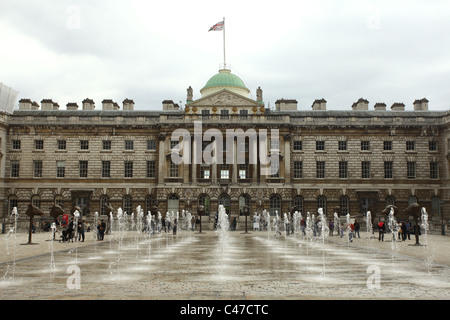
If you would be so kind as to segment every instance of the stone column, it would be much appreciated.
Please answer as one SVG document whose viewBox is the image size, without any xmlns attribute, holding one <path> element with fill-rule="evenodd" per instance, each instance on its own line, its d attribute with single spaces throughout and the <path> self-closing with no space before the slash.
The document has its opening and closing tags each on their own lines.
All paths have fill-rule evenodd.
<svg viewBox="0 0 450 320">
<path fill-rule="evenodd" d="M 159 138 L 159 155 L 158 174 L 158 182 L 159 184 L 164 183 L 165 173 L 166 164 L 165 155 L 165 145 L 166 135 L 161 133 L 158 138 Z"/>
<path fill-rule="evenodd" d="M 236 139 L 233 139 L 233 155 L 232 174 L 232 184 L 237 184 L 237 172 L 238 168 L 237 159 L 237 143 Z"/>
<path fill-rule="evenodd" d="M 192 146 L 191 164 L 192 172 L 192 183 L 197 183 L 197 171 L 196 156 L 198 146 L 197 143 L 196 139 L 194 139 L 194 135 L 191 136 Z"/>
<path fill-rule="evenodd" d="M 290 165 L 291 162 L 290 157 L 290 142 L 291 138 L 290 134 L 286 134 L 283 136 L 284 140 L 284 162 L 283 160 L 284 166 L 284 175 L 285 183 L 290 183 L 291 174 Z"/>
</svg>

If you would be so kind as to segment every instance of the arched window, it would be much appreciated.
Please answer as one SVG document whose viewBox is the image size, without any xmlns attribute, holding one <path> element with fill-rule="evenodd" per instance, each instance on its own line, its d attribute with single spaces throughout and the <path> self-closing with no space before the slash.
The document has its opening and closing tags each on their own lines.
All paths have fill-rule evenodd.
<svg viewBox="0 0 450 320">
<path fill-rule="evenodd" d="M 56 195 L 54 199 L 54 204 L 60 206 L 62 209 L 64 206 L 64 199 L 62 195 Z"/>
<path fill-rule="evenodd" d="M 281 214 L 281 196 L 277 194 L 272 194 L 269 199 L 269 211 L 270 215 L 275 216 L 276 214 L 277 211 L 280 216 Z"/>
<path fill-rule="evenodd" d="M 248 214 L 252 213 L 251 212 L 251 205 L 250 207 L 251 200 L 250 196 L 247 194 L 241 194 L 239 198 L 239 214 L 241 215 L 245 215 L 244 208 L 244 207 L 248 207 Z"/>
<path fill-rule="evenodd" d="M 31 201 L 32 205 L 40 209 L 41 203 L 41 199 L 39 195 L 33 195 L 31 199 Z"/>
<path fill-rule="evenodd" d="M 341 196 L 339 200 L 339 204 L 341 212 L 341 215 L 347 215 L 349 212 L 349 200 L 348 196 Z"/>
<path fill-rule="evenodd" d="M 173 212 L 176 214 L 178 211 L 179 213 L 179 199 L 178 195 L 174 194 L 171 194 L 168 196 L 167 207 L 169 213 Z"/>
<path fill-rule="evenodd" d="M 18 199 L 16 195 L 10 195 L 8 201 L 9 199 L 9 206 L 8 211 L 10 214 L 15 206 L 18 210 Z"/>
<path fill-rule="evenodd" d="M 415 203 L 418 203 L 418 200 L 416 196 L 411 196 L 408 200 L 408 206 L 409 206 Z"/>
<path fill-rule="evenodd" d="M 386 201 L 385 202 L 386 206 L 393 205 L 395 205 L 395 198 L 391 195 L 390 195 L 386 197 Z"/>
<path fill-rule="evenodd" d="M 106 206 L 107 205 L 109 205 L 109 197 L 106 195 L 102 195 L 100 198 L 100 210 L 99 214 L 102 215 L 109 215 L 110 213 Z"/>
<path fill-rule="evenodd" d="M 218 200 L 218 204 L 221 205 L 223 205 L 226 210 L 226 212 L 228 215 L 230 214 L 231 200 L 230 196 L 228 194 L 224 193 L 223 193 L 219 196 Z"/>
<path fill-rule="evenodd" d="M 440 197 L 436 196 L 433 196 L 431 202 L 431 212 L 434 217 L 441 217 Z"/>
<path fill-rule="evenodd" d="M 198 198 L 198 203 L 199 207 L 200 205 L 204 207 L 204 215 L 209 215 L 210 209 L 210 197 L 206 194 L 201 194 Z"/>
<path fill-rule="evenodd" d="M 326 209 L 326 197 L 322 195 L 317 198 L 317 209 L 321 208 L 323 209 L 323 213 L 326 214 L 327 210 Z"/>
<path fill-rule="evenodd" d="M 303 212 L 303 199 L 302 197 L 298 195 L 299 196 L 294 197 L 293 201 L 293 205 L 294 209 L 295 210 L 301 213 Z"/>
<path fill-rule="evenodd" d="M 154 207 L 155 207 L 157 203 L 156 204 L 156 200 L 154 196 L 150 194 L 146 196 L 145 203 L 145 209 L 144 214 L 147 215 L 149 211 L 151 212 L 153 208 Z"/>
<path fill-rule="evenodd" d="M 123 212 L 129 214 L 130 216 L 133 211 L 132 204 L 132 199 L 131 195 L 125 195 L 123 199 Z"/>
</svg>

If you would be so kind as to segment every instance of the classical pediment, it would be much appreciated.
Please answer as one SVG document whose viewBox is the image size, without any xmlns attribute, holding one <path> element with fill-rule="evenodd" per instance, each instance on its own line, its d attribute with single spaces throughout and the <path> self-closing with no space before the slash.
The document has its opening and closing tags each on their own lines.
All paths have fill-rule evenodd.
<svg viewBox="0 0 450 320">
<path fill-rule="evenodd" d="M 207 96 L 199 99 L 187 105 L 187 106 L 192 107 L 207 107 L 218 106 L 222 107 L 227 106 L 232 107 L 236 106 L 237 107 L 251 107 L 256 106 L 261 108 L 262 104 L 233 92 L 226 89 L 224 89 L 217 92 Z"/>
</svg>

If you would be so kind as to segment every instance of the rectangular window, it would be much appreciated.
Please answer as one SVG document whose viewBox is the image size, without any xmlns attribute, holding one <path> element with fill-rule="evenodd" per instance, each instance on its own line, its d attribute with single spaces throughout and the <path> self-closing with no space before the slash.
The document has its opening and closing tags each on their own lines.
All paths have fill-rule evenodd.
<svg viewBox="0 0 450 320">
<path fill-rule="evenodd" d="M 37 160 L 33 161 L 33 175 L 35 178 L 38 177 L 42 177 L 42 161 L 40 160 Z"/>
<path fill-rule="evenodd" d="M 65 177 L 65 161 L 57 161 L 56 164 L 57 169 L 56 176 L 59 177 Z"/>
<path fill-rule="evenodd" d="M 316 164 L 316 177 L 319 178 L 325 178 L 325 162 L 323 161 L 317 161 Z"/>
<path fill-rule="evenodd" d="M 241 119 L 246 119 L 248 116 L 248 110 L 240 110 L 240 111 L 239 115 Z"/>
<path fill-rule="evenodd" d="M 325 141 L 316 141 L 316 151 L 324 151 L 325 149 Z"/>
<path fill-rule="evenodd" d="M 249 165 L 247 164 L 239 164 L 238 178 L 241 179 L 245 179 L 249 178 Z"/>
<path fill-rule="evenodd" d="M 210 179 L 210 166 L 208 165 L 201 165 L 200 170 L 200 178 L 205 179 Z"/>
<path fill-rule="evenodd" d="M 111 161 L 102 161 L 102 177 L 104 178 L 108 178 L 110 177 Z"/>
<path fill-rule="evenodd" d="M 210 112 L 211 111 L 207 109 L 203 109 L 201 113 L 201 117 L 204 119 L 209 119 Z"/>
<path fill-rule="evenodd" d="M 44 141 L 42 140 L 37 140 L 33 141 L 35 142 L 35 149 L 39 150 L 43 150 L 44 148 Z"/>
<path fill-rule="evenodd" d="M 297 179 L 301 179 L 303 175 L 303 165 L 302 161 L 294 161 L 294 178 Z"/>
<path fill-rule="evenodd" d="M 58 150 L 66 150 L 66 140 L 58 140 L 57 142 L 57 146 Z"/>
<path fill-rule="evenodd" d="M 361 150 L 364 151 L 369 151 L 370 149 L 370 141 L 361 141 Z"/>
<path fill-rule="evenodd" d="M 131 161 L 125 161 L 124 164 L 124 177 L 127 178 L 133 177 L 133 162 Z"/>
<path fill-rule="evenodd" d="M 155 151 L 156 149 L 156 141 L 154 140 L 148 140 L 147 143 L 147 150 L 150 150 Z"/>
<path fill-rule="evenodd" d="M 224 179 L 225 180 L 229 179 L 230 174 L 229 173 L 229 166 L 227 165 L 221 165 L 220 168 L 220 179 Z"/>
<path fill-rule="evenodd" d="M 406 141 L 406 150 L 409 151 L 414 151 L 415 149 L 415 141 Z"/>
<path fill-rule="evenodd" d="M 222 109 L 220 113 L 220 119 L 225 120 L 229 119 L 229 110 Z"/>
<path fill-rule="evenodd" d="M 271 138 L 270 139 L 270 149 L 273 150 L 279 150 L 280 146 L 279 145 L 279 139 Z"/>
<path fill-rule="evenodd" d="M 294 151 L 301 151 L 302 149 L 302 142 L 303 141 L 297 140 L 295 141 L 294 142 Z"/>
<path fill-rule="evenodd" d="M 348 178 L 348 162 L 346 161 L 339 161 L 339 178 L 345 179 Z"/>
<path fill-rule="evenodd" d="M 11 177 L 19 177 L 19 173 L 20 165 L 19 161 L 15 160 L 13 161 L 11 161 Z"/>
<path fill-rule="evenodd" d="M 21 148 L 21 140 L 12 140 L 12 149 L 15 150 L 20 150 Z"/>
<path fill-rule="evenodd" d="M 102 149 L 105 150 L 111 150 L 111 140 L 103 140 L 102 143 Z"/>
<path fill-rule="evenodd" d="M 174 149 L 179 148 L 177 147 L 180 142 L 179 140 L 171 140 L 170 143 L 170 149 Z"/>
<path fill-rule="evenodd" d="M 391 151 L 392 149 L 392 141 L 384 141 L 383 144 L 383 150 L 386 151 Z"/>
<path fill-rule="evenodd" d="M 438 162 L 430 162 L 430 179 L 438 179 L 439 176 L 438 171 Z"/>
<path fill-rule="evenodd" d="M 88 150 L 89 148 L 89 141 L 87 140 L 80 140 L 80 149 L 83 150 Z"/>
<path fill-rule="evenodd" d="M 408 161 L 407 164 L 407 178 L 410 179 L 415 179 L 416 177 L 416 162 L 412 161 Z"/>
<path fill-rule="evenodd" d="M 133 150 L 134 148 L 134 141 L 132 140 L 125 140 L 125 150 Z"/>
<path fill-rule="evenodd" d="M 88 175 L 88 161 L 79 161 L 79 177 L 87 177 Z"/>
<path fill-rule="evenodd" d="M 361 164 L 362 175 L 361 177 L 365 179 L 370 178 L 370 162 L 366 161 L 363 161 Z"/>
<path fill-rule="evenodd" d="M 384 176 L 386 179 L 390 179 L 393 178 L 393 162 L 391 161 L 385 161 L 384 164 Z"/>
<path fill-rule="evenodd" d="M 169 172 L 169 177 L 176 178 L 174 177 L 178 177 L 179 166 L 172 161 L 170 161 Z"/>
<path fill-rule="evenodd" d="M 147 178 L 155 178 L 156 176 L 156 162 L 154 161 L 147 161 Z"/>
<path fill-rule="evenodd" d="M 437 141 L 429 141 L 429 151 L 437 151 Z"/>
<path fill-rule="evenodd" d="M 346 151 L 347 149 L 347 141 L 338 141 L 338 150 L 342 151 Z"/>
</svg>

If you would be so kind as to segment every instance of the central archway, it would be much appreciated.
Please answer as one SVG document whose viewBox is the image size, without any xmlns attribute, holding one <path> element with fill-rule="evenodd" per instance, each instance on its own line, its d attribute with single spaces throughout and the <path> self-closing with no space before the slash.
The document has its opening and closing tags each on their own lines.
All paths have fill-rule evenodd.
<svg viewBox="0 0 450 320">
<path fill-rule="evenodd" d="M 231 199 L 229 195 L 225 193 L 223 193 L 219 196 L 218 201 L 218 205 L 223 205 L 225 209 L 227 214 L 229 215 L 230 214 L 231 204 Z M 218 213 L 218 210 L 217 211 Z"/>
</svg>

